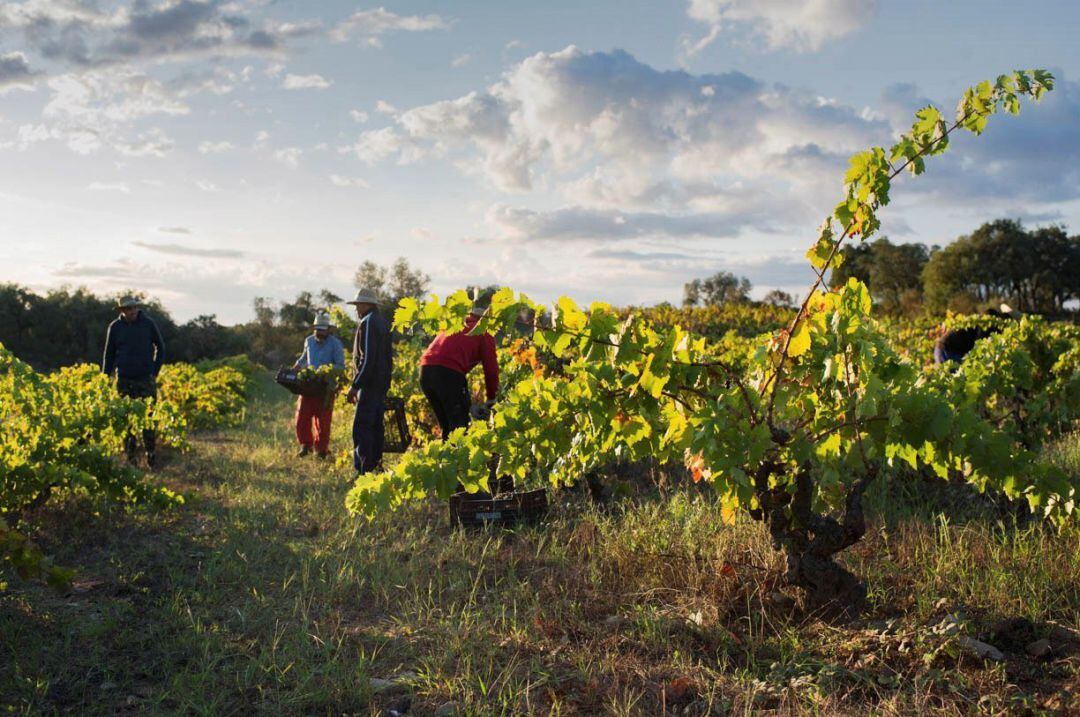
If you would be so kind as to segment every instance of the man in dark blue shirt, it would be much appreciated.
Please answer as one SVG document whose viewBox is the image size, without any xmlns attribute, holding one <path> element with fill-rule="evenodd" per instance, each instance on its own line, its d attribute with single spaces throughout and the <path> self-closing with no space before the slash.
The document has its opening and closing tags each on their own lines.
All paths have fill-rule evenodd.
<svg viewBox="0 0 1080 717">
<path fill-rule="evenodd" d="M 356 405 L 353 424 L 354 466 L 359 473 L 369 473 L 380 469 L 384 448 L 384 420 L 385 400 L 391 384 L 393 365 L 393 353 L 389 323 L 378 309 L 379 299 L 375 292 L 361 289 L 350 303 L 355 306 L 359 321 L 354 338 L 353 355 L 354 378 L 346 400 Z"/>
<path fill-rule="evenodd" d="M 120 317 L 111 322 L 108 328 L 102 368 L 104 373 L 111 377 L 116 373 L 118 393 L 134 398 L 144 398 L 152 400 L 156 398 L 156 378 L 164 361 L 165 349 L 163 340 L 156 324 L 142 312 L 136 299 L 129 296 L 118 301 Z M 148 428 L 143 431 L 143 440 L 148 466 L 153 468 L 156 462 L 155 449 L 156 438 L 153 430 Z M 128 460 L 133 463 L 136 457 L 137 441 L 133 434 L 125 438 L 125 447 Z"/>
</svg>

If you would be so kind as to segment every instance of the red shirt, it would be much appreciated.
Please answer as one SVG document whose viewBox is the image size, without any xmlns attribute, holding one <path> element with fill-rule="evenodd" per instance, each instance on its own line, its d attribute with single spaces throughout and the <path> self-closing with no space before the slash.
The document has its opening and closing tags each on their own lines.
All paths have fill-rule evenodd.
<svg viewBox="0 0 1080 717">
<path fill-rule="evenodd" d="M 421 357 L 420 366 L 432 365 L 444 367 L 465 375 L 478 364 L 483 364 L 487 398 L 490 401 L 495 399 L 499 386 L 499 369 L 494 338 L 490 334 L 468 335 L 469 331 L 475 326 L 479 318 L 471 314 L 465 321 L 465 328 L 461 331 L 451 334 L 440 332 Z"/>
</svg>

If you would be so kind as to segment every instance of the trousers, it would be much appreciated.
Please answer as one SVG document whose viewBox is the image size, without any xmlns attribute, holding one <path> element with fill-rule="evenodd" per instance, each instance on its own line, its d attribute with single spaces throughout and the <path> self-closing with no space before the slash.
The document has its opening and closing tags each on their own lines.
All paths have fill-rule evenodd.
<svg viewBox="0 0 1080 717">
<path fill-rule="evenodd" d="M 377 390 L 363 389 L 358 396 L 352 429 L 354 469 L 361 474 L 377 470 L 381 465 L 385 440 L 384 417 L 386 393 Z"/>
<path fill-rule="evenodd" d="M 317 452 L 321 454 L 328 453 L 333 413 L 333 403 L 327 406 L 325 400 L 319 397 L 305 396 L 300 396 L 298 401 L 295 422 L 296 437 L 300 444 L 309 448 L 314 447 Z"/>
<path fill-rule="evenodd" d="M 155 400 L 157 395 L 156 379 L 153 375 L 142 377 L 117 377 L 117 390 L 121 395 L 133 398 Z M 142 431 L 143 446 L 147 454 L 154 453 L 156 445 L 156 433 L 151 427 Z M 136 436 L 132 434 L 125 437 L 125 451 L 129 459 L 133 459 L 136 453 L 138 444 Z"/>
<path fill-rule="evenodd" d="M 468 390 L 467 377 L 463 374 L 443 366 L 430 365 L 420 367 L 420 383 L 422 391 L 433 409 L 440 428 L 442 439 L 446 440 L 453 430 L 468 426 L 470 419 L 470 408 L 471 400 Z"/>
</svg>

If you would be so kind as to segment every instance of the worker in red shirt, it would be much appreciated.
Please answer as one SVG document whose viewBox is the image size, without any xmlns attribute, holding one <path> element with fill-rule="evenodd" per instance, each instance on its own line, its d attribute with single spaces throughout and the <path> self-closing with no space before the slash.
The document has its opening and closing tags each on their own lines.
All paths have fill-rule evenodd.
<svg viewBox="0 0 1080 717">
<path fill-rule="evenodd" d="M 485 310 L 479 305 L 475 305 L 466 320 L 463 330 L 451 334 L 440 332 L 421 357 L 420 382 L 422 390 L 432 407 L 439 424 L 443 441 L 455 429 L 467 426 L 470 419 L 471 398 L 468 387 L 467 373 L 478 364 L 483 364 L 488 409 L 494 401 L 499 387 L 499 369 L 494 338 L 489 334 L 469 335 Z"/>
</svg>

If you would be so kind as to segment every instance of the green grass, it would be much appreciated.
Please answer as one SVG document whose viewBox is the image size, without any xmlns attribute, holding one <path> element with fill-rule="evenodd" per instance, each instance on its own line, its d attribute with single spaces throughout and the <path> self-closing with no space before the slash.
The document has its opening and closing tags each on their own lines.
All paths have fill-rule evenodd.
<svg viewBox="0 0 1080 717">
<path fill-rule="evenodd" d="M 190 497 L 186 506 L 168 513 L 125 512 L 73 499 L 40 516 L 39 543 L 60 562 L 79 571 L 74 590 L 65 596 L 15 579 L 0 599 L 0 706 L 15 714 L 375 714 L 411 693 L 410 715 L 426 715 L 452 700 L 461 714 L 756 714 L 765 709 L 781 714 L 997 714 L 1080 709 L 1080 646 L 1068 629 L 1080 623 L 1080 530 L 1074 525 L 1059 534 L 1036 525 L 1020 527 L 980 510 L 947 519 L 883 490 L 874 499 L 881 519 L 845 560 L 869 582 L 871 608 L 864 622 L 829 624 L 803 614 L 780 585 L 780 562 L 759 525 L 748 521 L 726 528 L 707 492 L 675 487 L 661 500 L 647 493 L 600 510 L 576 493 L 559 494 L 550 523 L 513 532 L 450 530 L 444 504 L 424 504 L 368 522 L 344 513 L 349 470 L 294 458 L 289 406 L 273 386 L 263 384 L 244 427 L 195 438 L 190 454 L 170 457 L 161 478 Z M 955 612 L 967 634 L 1006 646 L 1006 662 L 988 665 L 961 654 L 936 625 Z M 1052 658 L 1034 661 L 1014 642 L 1048 636 L 1056 647 Z M 1055 450 L 1061 464 L 1080 472 L 1080 438 L 1074 436 Z M 372 694 L 370 678 L 404 677 L 391 693 Z M 343 450 L 350 416 L 337 415 L 336 447 Z"/>
</svg>

